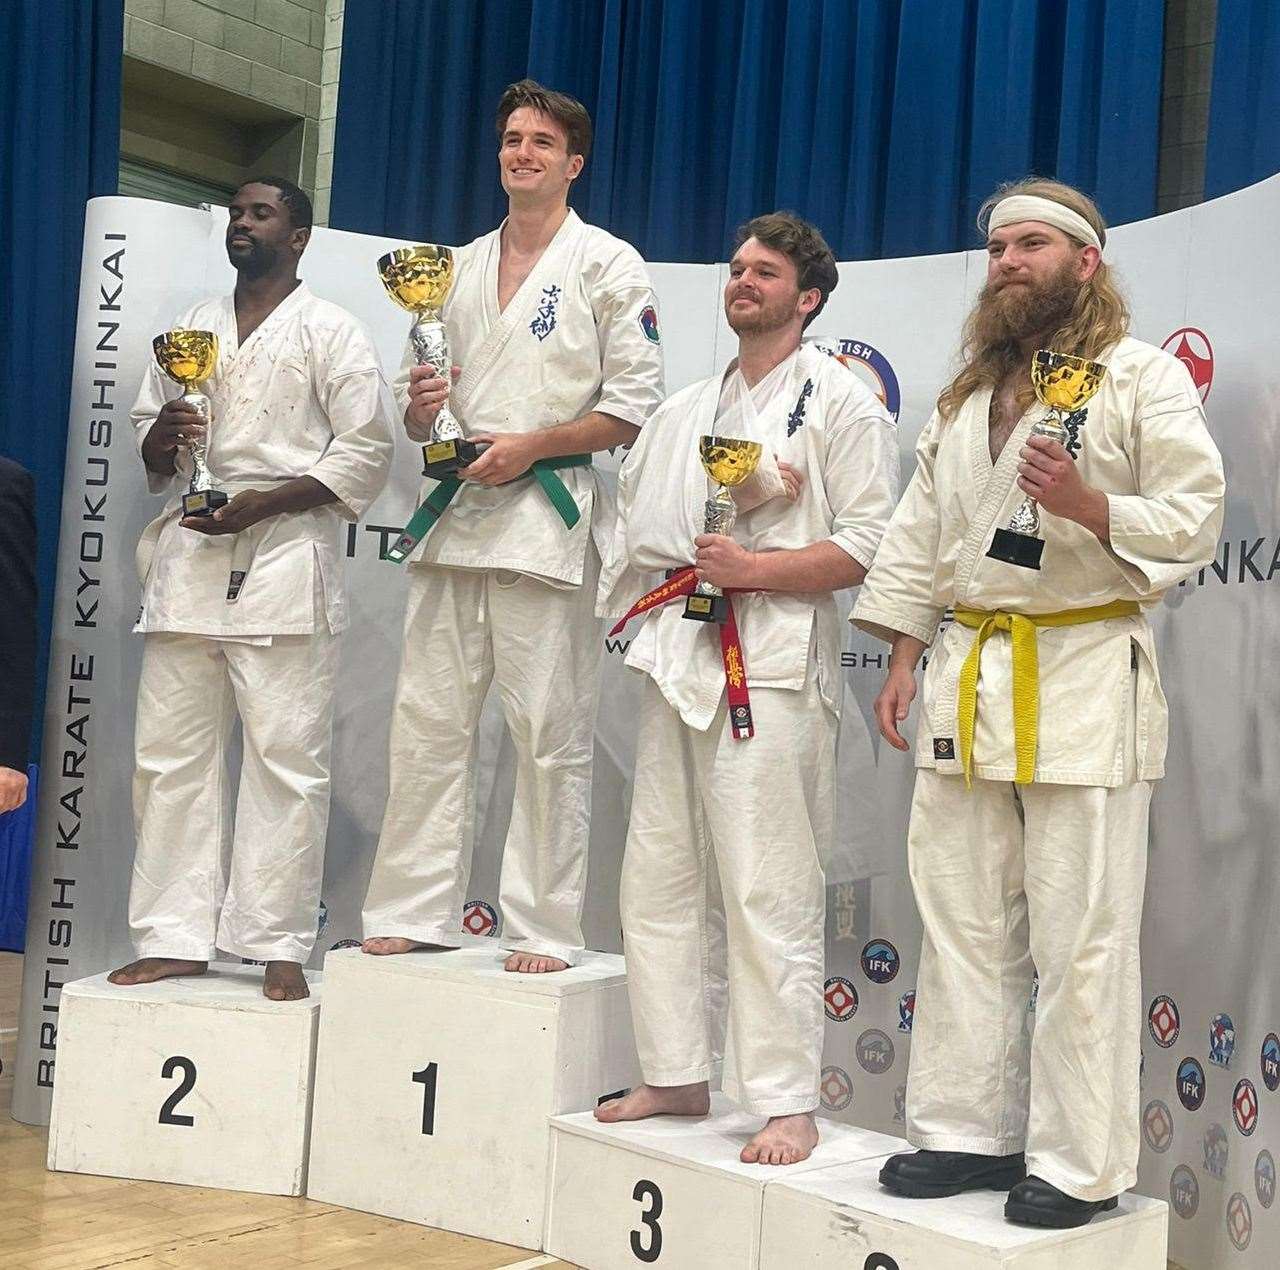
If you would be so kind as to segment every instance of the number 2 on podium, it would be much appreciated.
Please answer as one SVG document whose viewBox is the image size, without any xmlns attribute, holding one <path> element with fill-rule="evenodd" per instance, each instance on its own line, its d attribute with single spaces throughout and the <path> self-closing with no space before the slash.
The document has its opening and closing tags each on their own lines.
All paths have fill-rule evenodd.
<svg viewBox="0 0 1280 1270">
<path fill-rule="evenodd" d="M 432 1062 L 424 1068 L 412 1074 L 412 1082 L 424 1085 L 422 1121 L 422 1135 L 432 1135 L 434 1131 L 434 1123 L 438 1066 L 436 1062 Z"/>
<path fill-rule="evenodd" d="M 193 1060 L 182 1056 L 171 1056 L 164 1061 L 161 1071 L 161 1079 L 171 1079 L 177 1071 L 182 1071 L 182 1081 L 164 1102 L 159 1112 L 158 1123 L 166 1125 L 185 1126 L 194 1126 L 194 1116 L 187 1114 L 175 1114 L 175 1108 L 195 1086 L 197 1074 L 196 1066 Z"/>
</svg>

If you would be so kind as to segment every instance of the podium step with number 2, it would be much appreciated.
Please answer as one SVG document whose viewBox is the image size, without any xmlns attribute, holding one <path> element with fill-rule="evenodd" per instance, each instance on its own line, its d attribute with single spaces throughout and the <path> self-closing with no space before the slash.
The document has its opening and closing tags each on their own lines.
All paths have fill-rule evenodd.
<svg viewBox="0 0 1280 1270">
<path fill-rule="evenodd" d="M 49 1169 L 297 1196 L 304 1191 L 311 1086 L 322 976 L 308 973 L 312 996 L 301 1002 L 274 1002 L 262 997 L 262 968 L 214 962 L 206 974 L 118 988 L 102 974 L 69 983 L 62 988 L 48 1154 Z"/>
</svg>

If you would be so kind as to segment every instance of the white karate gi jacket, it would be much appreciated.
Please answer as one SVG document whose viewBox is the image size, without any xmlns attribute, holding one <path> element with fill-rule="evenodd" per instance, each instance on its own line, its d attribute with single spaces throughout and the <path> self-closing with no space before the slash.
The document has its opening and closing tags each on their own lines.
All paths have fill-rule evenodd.
<svg viewBox="0 0 1280 1270">
<path fill-rule="evenodd" d="M 619 481 L 617 530 L 600 579 L 600 611 L 616 617 L 661 580 L 663 570 L 690 565 L 695 555 L 694 537 L 704 532 L 704 503 L 714 489 L 698 458 L 699 437 L 714 434 L 756 441 L 804 474 L 805 481 L 797 503 L 778 497 L 740 514 L 731 535 L 748 550 L 797 549 L 826 538 L 865 566 L 871 565 L 898 491 L 897 428 L 883 406 L 857 376 L 818 348 L 805 344 L 750 392 L 736 393 L 729 409 L 720 410 L 725 376 L 717 375 L 676 392 L 653 416 L 623 465 Z M 748 687 L 804 688 L 811 651 L 816 648 L 819 692 L 825 705 L 838 715 L 843 691 L 841 623 L 833 593 L 754 592 L 735 595 L 733 603 L 743 649 Z M 725 685 L 716 626 L 682 619 L 682 601 L 648 613 L 628 652 L 626 664 L 649 675 L 688 725 L 705 731 L 714 719 Z M 740 377 L 734 364 L 725 375 Z"/>
<path fill-rule="evenodd" d="M 190 455 L 180 448 L 175 476 L 146 472 L 150 492 L 170 494 L 161 515 L 145 530 L 137 551 L 143 603 L 135 629 L 240 638 L 344 630 L 348 623 L 338 536 L 339 519 L 356 520 L 380 493 L 388 474 L 394 446 L 385 383 L 374 347 L 358 320 L 339 306 L 318 298 L 302 283 L 239 345 L 233 298 L 229 295 L 202 301 L 176 319 L 172 328 L 205 329 L 217 334 L 219 345 L 216 373 L 201 387 L 213 404 L 206 459 L 218 487 L 231 494 L 309 475 L 331 490 L 339 501 L 305 511 L 269 518 L 238 534 L 211 536 L 181 527 L 181 500 L 191 476 Z M 152 362 L 146 373 L 131 415 L 139 450 L 165 400 L 182 391 Z M 232 568 L 249 569 L 237 599 L 227 600 Z"/>
<path fill-rule="evenodd" d="M 572 210 L 506 309 L 498 312 L 498 272 L 502 227 L 455 250 L 455 280 L 443 312 L 453 362 L 462 369 L 448 404 L 467 432 L 528 432 L 573 421 L 594 409 L 640 427 L 662 400 L 664 385 L 656 302 L 643 260 L 629 244 L 583 222 Z M 581 585 L 587 541 L 594 536 L 602 556 L 612 516 L 611 500 L 592 467 L 558 470 L 558 474 L 578 504 L 582 519 L 570 530 L 534 479 L 526 477 L 495 488 L 465 482 L 442 517 L 410 557 L 409 563 L 512 570 L 564 585 Z M 412 352 L 408 347 L 394 386 L 401 418 L 407 405 Z M 437 482 L 427 480 L 421 497 L 428 496 Z"/>
<path fill-rule="evenodd" d="M 1046 543 L 1039 572 L 992 559 L 985 555 L 997 528 L 1005 527 L 1025 494 L 1015 485 L 1021 450 L 1045 407 L 1035 402 L 1018 423 L 994 466 L 990 459 L 988 425 L 991 390 L 975 391 L 949 423 L 934 414 L 918 440 L 916 471 L 896 512 L 850 618 L 857 626 L 887 641 L 899 630 L 931 645 L 948 607 L 1040 614 L 1131 600 L 1146 606 L 1213 558 L 1222 522 L 1224 485 L 1221 457 L 1209 433 L 1199 396 L 1184 366 L 1169 353 L 1127 336 L 1101 358 L 1109 370 L 1087 408 L 1077 460 L 1083 480 L 1106 493 L 1110 510 L 1110 547 L 1084 527 L 1041 510 L 1041 533 Z M 1149 622 L 1141 615 L 1038 631 L 1039 727 L 1035 781 L 1116 787 L 1127 779 L 1152 780 L 1162 776 L 1169 722 Z M 953 622 L 946 627 L 926 669 L 916 745 L 915 765 L 960 773 L 956 682 L 977 632 Z M 1015 775 L 1010 637 L 997 631 L 982 650 L 972 770 L 978 777 L 1009 782 Z M 1133 735 L 1137 773 L 1126 776 L 1125 740 Z M 1131 679 L 1133 661 L 1137 664 L 1136 695 Z"/>
</svg>

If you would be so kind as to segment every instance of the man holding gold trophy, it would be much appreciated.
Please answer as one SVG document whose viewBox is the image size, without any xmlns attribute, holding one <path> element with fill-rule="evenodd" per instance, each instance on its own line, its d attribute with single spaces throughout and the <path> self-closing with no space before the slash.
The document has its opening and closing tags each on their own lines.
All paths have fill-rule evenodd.
<svg viewBox="0 0 1280 1270">
<path fill-rule="evenodd" d="M 143 591 L 137 630 L 146 634 L 137 708 L 134 796 L 137 842 L 130 897 L 130 927 L 139 959 L 109 976 L 122 986 L 202 972 L 217 949 L 266 964 L 265 995 L 291 1001 L 309 995 L 302 971 L 316 936 L 329 802 L 329 753 L 338 635 L 348 623 L 337 532 L 340 519 L 355 519 L 371 504 L 387 479 L 393 447 L 384 381 L 373 346 L 354 316 L 311 293 L 296 272 L 311 233 L 311 206 L 304 192 L 284 178 L 265 178 L 242 185 L 231 204 L 225 245 L 238 276 L 234 294 L 200 302 L 155 342 L 156 362 L 145 377 L 131 416 L 152 493 L 170 493 L 163 512 L 144 532 L 137 555 Z M 236 714 L 243 725 L 243 757 L 234 821 L 228 807 L 226 752 Z M 175 483 L 190 474 L 190 488 L 174 492 Z M 187 390 L 172 400 L 171 378 Z"/>
<path fill-rule="evenodd" d="M 1223 469 L 1191 377 L 1176 358 L 1128 335 L 1128 311 L 1103 260 L 1106 226 L 1088 197 L 1057 182 L 1031 179 L 1003 189 L 986 202 L 979 223 L 987 236 L 988 280 L 965 327 L 961 367 L 918 440 L 917 467 L 855 606 L 853 622 L 893 645 L 888 675 L 875 707 L 881 733 L 897 749 L 909 748 L 899 731 L 916 692 L 914 669 L 950 608 L 955 612 L 928 661 L 915 748 L 916 780 L 908 840 L 909 867 L 924 928 L 906 1102 L 907 1138 L 921 1150 L 889 1159 L 880 1180 L 897 1193 L 924 1198 L 988 1188 L 1010 1191 L 1004 1213 L 1012 1221 L 1055 1227 L 1082 1226 L 1135 1182 L 1139 1145 L 1140 932 L 1151 785 L 1163 772 L 1168 719 L 1145 608 L 1213 558 L 1222 521 Z M 1039 973 L 1033 1040 L 1029 1038 L 1028 1000 Z"/>
<path fill-rule="evenodd" d="M 392 253 L 380 262 L 381 278 L 394 299 L 417 314 L 395 391 L 408 435 L 425 443 L 427 497 L 387 556 L 410 565 L 404 640 L 390 739 L 390 793 L 363 915 L 365 952 L 380 955 L 458 946 L 474 836 L 474 756 L 481 708 L 495 680 L 516 755 L 515 791 L 499 890 L 509 971 L 554 972 L 574 963 L 583 949 L 581 917 L 586 875 L 593 742 L 602 640 L 594 603 L 600 551 L 613 520 L 609 501 L 591 466 L 592 452 L 631 443 L 663 394 L 663 373 L 655 302 L 645 265 L 631 246 L 580 220 L 566 201 L 590 149 L 591 121 L 581 102 L 527 80 L 508 87 L 498 108 L 499 174 L 509 198 L 509 216 L 498 229 L 458 249 L 426 245 Z"/>
<path fill-rule="evenodd" d="M 816 1145 L 823 1016 L 825 877 L 833 830 L 835 746 L 844 682 L 840 617 L 834 593 L 862 582 L 897 495 L 898 447 L 894 422 L 859 377 L 801 337 L 838 282 L 834 257 L 815 227 L 787 213 L 774 213 L 743 225 L 724 295 L 726 320 L 739 337 L 738 356 L 725 372 L 676 393 L 656 413 L 621 469 L 617 533 L 601 581 L 601 608 L 624 622 L 648 613 L 625 662 L 645 675 L 621 900 L 630 998 L 645 1085 L 597 1110 L 604 1121 L 707 1112 L 710 1084 L 723 1068 L 725 974 L 735 1070 L 725 1074 L 743 1108 L 769 1121 L 742 1153 L 743 1161 L 782 1165 L 804 1160 Z"/>
</svg>

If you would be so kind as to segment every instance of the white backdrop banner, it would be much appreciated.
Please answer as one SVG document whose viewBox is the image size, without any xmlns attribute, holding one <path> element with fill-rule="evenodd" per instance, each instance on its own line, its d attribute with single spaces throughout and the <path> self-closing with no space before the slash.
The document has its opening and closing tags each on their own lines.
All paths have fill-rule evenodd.
<svg viewBox="0 0 1280 1270">
<path fill-rule="evenodd" d="M 1134 333 L 1182 356 L 1198 383 L 1228 471 L 1228 513 L 1216 563 L 1169 595 L 1154 616 L 1172 719 L 1168 774 L 1155 794 L 1144 944 L 1145 994 L 1141 1190 L 1171 1201 L 1171 1255 L 1189 1269 L 1274 1266 L 1280 1254 L 1280 1211 L 1272 1212 L 1280 1134 L 1280 976 L 1271 957 L 1280 837 L 1280 689 L 1265 660 L 1280 628 L 1274 579 L 1280 571 L 1280 358 L 1280 257 L 1257 246 L 1280 219 L 1280 177 L 1211 203 L 1114 230 L 1109 250 L 1134 305 Z M 156 335 L 196 298 L 234 285 L 222 244 L 224 215 L 141 200 L 102 198 L 87 211 L 37 830 L 13 1110 L 21 1121 L 47 1121 L 61 984 L 128 960 L 126 904 L 133 839 L 130 803 L 133 715 L 141 639 L 130 634 L 139 601 L 133 547 L 153 511 L 127 417 Z M 912 774 L 908 758 L 877 742 L 870 707 L 884 675 L 884 647 L 851 631 L 845 655 L 849 691 L 840 748 L 839 841 L 829 883 L 823 1114 L 889 1132 L 901 1130 L 920 931 L 905 869 L 905 832 Z M 364 521 L 343 530 L 354 628 L 346 635 L 335 731 L 333 799 L 316 958 L 359 935 L 359 914 L 385 800 L 387 731 L 400 643 L 405 575 L 379 555 L 413 510 L 421 452 L 400 436 L 393 480 Z M 899 421 L 906 478 L 916 436 L 947 373 L 962 320 L 985 276 L 982 252 L 841 265 L 841 284 L 811 332 L 872 385 Z M 608 642 L 597 737 L 586 933 L 591 947 L 618 952 L 617 886 L 630 794 L 637 678 L 622 667 L 626 636 Z M 651 265 L 658 294 L 669 392 L 724 366 L 734 345 L 719 310 L 725 266 Z M 373 261 L 398 241 L 318 228 L 302 264 L 307 284 L 365 321 L 389 370 L 398 366 L 407 320 L 384 296 Z M 498 937 L 497 877 L 512 795 L 513 756 L 495 703 L 482 718 L 477 851 L 463 923 L 474 934 Z"/>
</svg>

